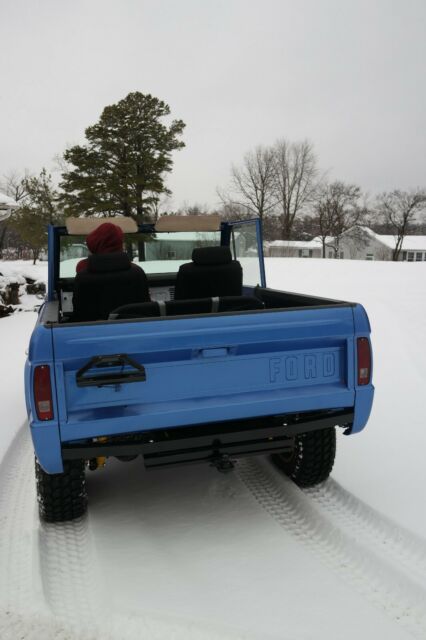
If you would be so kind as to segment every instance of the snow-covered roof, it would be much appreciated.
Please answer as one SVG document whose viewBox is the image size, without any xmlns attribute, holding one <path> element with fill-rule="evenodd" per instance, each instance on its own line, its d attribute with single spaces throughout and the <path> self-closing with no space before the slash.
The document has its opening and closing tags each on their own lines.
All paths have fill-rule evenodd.
<svg viewBox="0 0 426 640">
<path fill-rule="evenodd" d="M 4 194 L 0 192 L 0 209 L 9 209 L 16 208 L 18 205 L 15 200 L 5 194 Z"/>
<path fill-rule="evenodd" d="M 368 236 L 387 247 L 393 250 L 396 245 L 397 237 L 392 235 L 380 234 L 376 233 L 370 228 L 366 226 L 358 226 L 348 229 L 342 236 L 348 235 L 349 236 L 356 230 L 363 230 Z M 426 251 L 426 236 L 422 235 L 408 235 L 403 238 L 402 250 L 409 251 Z M 324 240 L 326 245 L 333 246 L 335 241 L 334 237 L 328 237 Z M 311 242 L 321 246 L 321 240 L 317 237 L 312 240 Z M 296 246 L 300 243 L 292 242 L 290 246 Z M 311 247 L 314 245 L 307 245 Z"/>
<path fill-rule="evenodd" d="M 310 249 L 321 248 L 322 245 L 320 240 L 316 239 L 312 239 L 314 240 L 304 241 L 278 240 L 266 242 L 265 245 L 269 247 L 276 247 L 299 248 L 303 248 Z"/>
<path fill-rule="evenodd" d="M 161 232 L 157 233 L 155 240 L 172 240 L 173 242 L 180 241 L 217 241 L 219 232 L 217 231 L 203 232 L 191 231 L 189 232 Z"/>
<path fill-rule="evenodd" d="M 409 251 L 426 251 L 426 235 L 408 235 L 404 237 L 402 245 L 402 250 Z M 370 237 L 383 244 L 390 249 L 394 249 L 397 241 L 397 237 L 392 235 L 378 234 L 368 227 L 363 226 L 359 228 L 366 232 Z M 347 232 L 350 233 L 351 229 Z"/>
<path fill-rule="evenodd" d="M 11 214 L 12 209 L 18 206 L 15 200 L 4 194 L 0 192 L 0 222 L 8 218 Z"/>
</svg>

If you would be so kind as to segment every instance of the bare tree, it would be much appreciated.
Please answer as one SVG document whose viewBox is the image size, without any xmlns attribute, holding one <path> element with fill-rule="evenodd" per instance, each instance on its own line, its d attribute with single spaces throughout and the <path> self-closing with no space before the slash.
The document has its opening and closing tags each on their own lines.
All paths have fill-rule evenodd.
<svg viewBox="0 0 426 640">
<path fill-rule="evenodd" d="M 0 181 L 0 191 L 1 191 L 13 199 L 18 203 L 23 201 L 26 197 L 28 192 L 26 184 L 29 177 L 27 170 L 23 175 L 11 170 L 8 174 L 4 175 Z M 5 246 L 6 237 L 10 228 L 11 217 L 0 223 L 0 259 L 3 255 L 3 251 Z"/>
<path fill-rule="evenodd" d="M 259 146 L 244 155 L 242 165 L 238 167 L 233 165 L 231 171 L 231 183 L 229 191 L 224 193 L 220 191 L 218 193 L 223 205 L 236 205 L 244 208 L 253 215 L 259 216 L 262 220 L 272 210 L 276 203 L 276 196 L 274 192 L 274 156 L 272 150 L 263 146 Z"/>
<path fill-rule="evenodd" d="M 0 190 L 7 195 L 12 198 L 17 202 L 19 202 L 25 198 L 27 194 L 26 182 L 29 178 L 29 174 L 26 170 L 23 175 L 22 175 L 15 171 L 11 171 L 0 179 Z"/>
<path fill-rule="evenodd" d="M 222 220 L 229 221 L 242 220 L 252 218 L 253 214 L 247 207 L 233 202 L 228 201 L 222 203 L 222 206 L 218 208 L 218 212 L 222 219 Z"/>
<path fill-rule="evenodd" d="M 377 209 L 385 224 L 390 227 L 395 238 L 395 248 L 393 249 L 392 260 L 397 261 L 399 257 L 402 247 L 404 238 L 409 231 L 411 226 L 420 216 L 424 215 L 426 208 L 426 190 L 422 189 L 415 189 L 408 191 L 394 190 L 394 191 L 381 194 L 378 198 L 377 205 Z"/>
<path fill-rule="evenodd" d="M 151 204 L 149 208 L 149 215 L 152 221 L 152 222 L 156 223 L 161 215 L 167 214 L 170 208 L 171 204 L 171 195 L 167 192 L 160 194 L 156 194 L 152 193 Z"/>
<path fill-rule="evenodd" d="M 327 243 L 333 250 L 338 256 L 341 236 L 351 228 L 362 222 L 364 217 L 365 209 L 359 205 L 359 200 L 361 196 L 361 190 L 358 186 L 344 183 L 340 181 L 322 186 L 316 195 L 314 210 L 318 233 L 322 243 L 322 254 L 325 259 Z M 361 241 L 363 235 L 356 236 L 356 242 Z"/>
<path fill-rule="evenodd" d="M 195 202 L 196 203 L 191 204 L 185 201 L 181 207 L 177 211 L 177 215 L 193 215 L 202 216 L 209 215 L 211 212 L 208 205 Z"/>
<path fill-rule="evenodd" d="M 312 144 L 307 140 L 300 142 L 290 142 L 282 138 L 276 142 L 273 148 L 274 170 L 274 191 L 276 200 L 279 206 L 279 212 L 281 220 L 282 238 L 291 240 L 294 220 L 307 209 L 306 208 L 313 200 L 318 187 L 318 181 L 319 175 L 316 156 Z"/>
</svg>

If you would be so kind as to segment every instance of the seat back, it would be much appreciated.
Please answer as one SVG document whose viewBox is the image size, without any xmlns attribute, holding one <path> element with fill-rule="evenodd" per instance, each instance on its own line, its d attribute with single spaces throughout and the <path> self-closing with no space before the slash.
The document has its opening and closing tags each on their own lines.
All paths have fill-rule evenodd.
<svg viewBox="0 0 426 640">
<path fill-rule="evenodd" d="M 93 321 L 107 319 L 111 311 L 120 306 L 131 303 L 144 302 L 150 300 L 148 283 L 146 275 L 142 269 L 136 265 L 132 264 L 126 253 L 112 253 L 111 254 L 91 255 L 88 259 L 87 269 L 77 274 L 74 283 L 73 308 L 72 321 Z"/>
<path fill-rule="evenodd" d="M 264 303 L 258 299 L 252 296 L 227 296 L 229 297 L 209 298 L 182 300 L 175 300 L 164 302 L 148 302 L 140 304 L 129 304 L 116 309 L 109 316 L 110 319 L 137 319 L 153 317 L 204 314 L 220 312 L 233 312 L 264 309 Z"/>
<path fill-rule="evenodd" d="M 232 255 L 229 247 L 216 246 L 218 247 L 206 247 L 194 249 L 192 255 L 192 262 L 181 266 L 177 275 L 175 289 L 175 300 L 222 296 L 242 296 L 242 269 L 240 263 L 232 259 Z"/>
</svg>

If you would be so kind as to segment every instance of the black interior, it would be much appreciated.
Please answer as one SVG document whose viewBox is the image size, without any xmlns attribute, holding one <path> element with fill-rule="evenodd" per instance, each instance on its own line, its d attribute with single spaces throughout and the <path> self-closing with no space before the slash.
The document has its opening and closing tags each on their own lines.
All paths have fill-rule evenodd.
<svg viewBox="0 0 426 640">
<path fill-rule="evenodd" d="M 229 297 L 206 298 L 183 300 L 172 300 L 161 303 L 155 302 L 147 302 L 139 304 L 135 304 L 125 305 L 113 311 L 110 315 L 110 319 L 133 319 L 151 317 L 185 315 L 215 313 L 235 311 L 257 310 L 265 308 L 264 303 L 253 296 L 227 296 Z"/>
<path fill-rule="evenodd" d="M 198 248 L 194 249 L 192 255 L 192 262 L 182 265 L 177 274 L 175 290 L 175 300 L 196 299 L 205 297 L 226 296 L 241 296 L 243 279 L 241 266 L 239 262 L 233 259 L 229 247 L 222 246 Z"/>
<path fill-rule="evenodd" d="M 268 288 L 256 287 L 255 294 L 259 299 L 263 301 L 266 309 L 280 309 L 285 308 L 327 306 L 333 306 L 337 304 L 349 304 L 346 303 L 326 298 L 289 292 L 285 292 Z"/>
<path fill-rule="evenodd" d="M 346 306 L 350 304 L 328 299 L 260 287 L 252 288 L 242 287 L 242 269 L 240 263 L 233 260 L 228 247 L 207 247 L 193 250 L 193 262 L 183 265 L 178 273 L 152 274 L 146 275 L 142 269 L 132 264 L 126 254 L 93 255 L 89 257 L 88 269 L 73 278 L 63 278 L 59 280 L 58 298 L 63 301 L 64 295 L 73 300 L 74 309 L 62 307 L 56 303 L 49 303 L 48 322 L 88 322 L 100 320 L 129 319 L 140 319 L 165 316 L 181 316 L 201 314 L 271 310 L 327 306 Z M 156 296 L 161 289 L 167 299 L 163 302 L 156 302 Z"/>
</svg>

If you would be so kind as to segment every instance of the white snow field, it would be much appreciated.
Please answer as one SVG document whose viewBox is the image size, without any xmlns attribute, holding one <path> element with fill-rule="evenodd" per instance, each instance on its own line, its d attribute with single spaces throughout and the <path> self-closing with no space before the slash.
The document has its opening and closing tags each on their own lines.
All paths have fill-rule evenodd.
<svg viewBox="0 0 426 640">
<path fill-rule="evenodd" d="M 372 416 L 364 432 L 348 437 L 339 434 L 336 464 L 330 479 L 318 488 L 302 491 L 275 470 L 266 458 L 240 460 L 234 472 L 224 476 L 206 465 L 145 472 L 139 459 L 131 463 L 109 462 L 104 470 L 88 473 L 89 516 L 79 521 L 62 525 L 41 525 L 38 520 L 33 473 L 33 453 L 27 431 L 23 389 L 23 364 L 35 314 L 22 312 L 0 320 L 0 636 L 1 640 L 69 640 L 98 638 L 140 640 L 337 640 L 426 638 L 426 465 L 424 461 L 426 446 L 426 263 L 364 262 L 267 258 L 268 285 L 275 288 L 362 302 L 372 323 L 376 395 Z"/>
</svg>

